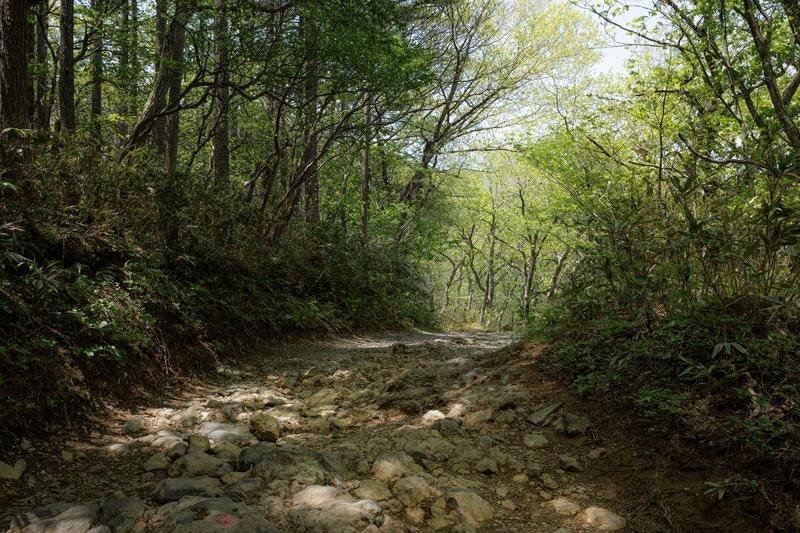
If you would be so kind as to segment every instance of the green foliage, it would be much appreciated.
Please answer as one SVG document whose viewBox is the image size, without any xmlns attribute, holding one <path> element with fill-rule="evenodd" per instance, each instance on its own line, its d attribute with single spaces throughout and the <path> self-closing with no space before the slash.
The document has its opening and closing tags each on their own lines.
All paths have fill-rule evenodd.
<svg viewBox="0 0 800 533">
<path fill-rule="evenodd" d="M 395 324 L 430 323 L 430 310 L 417 273 L 405 260 L 378 246 L 366 250 L 359 240 L 336 232 L 296 227 L 275 247 L 266 246 L 258 229 L 261 212 L 228 190 L 205 188 L 195 175 L 182 175 L 167 191 L 166 178 L 145 153 L 120 164 L 82 141 L 63 142 L 47 139 L 26 147 L 32 157 L 18 170 L 19 187 L 5 188 L 0 199 L 4 219 L 0 231 L 0 423 L 12 431 L 61 412 L 83 410 L 96 392 L 119 386 L 120 379 L 146 380 L 188 364 L 200 367 L 248 345 L 251 341 L 294 331 L 324 332 Z"/>
</svg>

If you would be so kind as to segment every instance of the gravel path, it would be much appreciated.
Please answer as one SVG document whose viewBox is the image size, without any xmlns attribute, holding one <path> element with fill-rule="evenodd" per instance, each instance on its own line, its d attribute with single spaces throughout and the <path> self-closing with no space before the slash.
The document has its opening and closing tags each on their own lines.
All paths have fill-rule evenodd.
<svg viewBox="0 0 800 533">
<path fill-rule="evenodd" d="M 491 531 L 564 533 L 569 531 L 664 530 L 664 522 L 640 510 L 642 495 L 628 477 L 606 475 L 613 451 L 602 446 L 596 421 L 558 387 L 543 379 L 536 371 L 535 351 L 523 349 L 509 334 L 434 334 L 418 331 L 337 338 L 319 342 L 296 342 L 277 345 L 255 365 L 218 369 L 217 379 L 187 384 L 186 390 L 133 413 L 122 414 L 108 427 L 80 440 L 54 439 L 24 446 L 4 458 L 10 469 L 18 459 L 27 461 L 20 479 L 0 482 L 7 503 L 0 531 L 50 532 L 167 531 Z"/>
</svg>

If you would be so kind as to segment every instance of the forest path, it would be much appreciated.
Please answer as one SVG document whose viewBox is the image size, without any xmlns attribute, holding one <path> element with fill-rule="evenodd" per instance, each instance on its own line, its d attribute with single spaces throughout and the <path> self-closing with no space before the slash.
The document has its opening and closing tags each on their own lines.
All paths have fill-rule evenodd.
<svg viewBox="0 0 800 533">
<path fill-rule="evenodd" d="M 0 482 L 1 532 L 16 515 L 10 530 L 87 532 L 128 531 L 497 531 L 520 532 L 713 530 L 724 531 L 755 530 L 750 523 L 696 504 L 703 499 L 692 473 L 666 474 L 660 452 L 625 434 L 612 414 L 600 412 L 539 372 L 537 362 L 539 347 L 522 345 L 507 334 L 468 333 L 436 334 L 419 331 L 344 337 L 316 342 L 293 342 L 276 345 L 255 364 L 219 369 L 216 377 L 126 414 L 83 439 L 54 438 L 27 445 L 10 459 L 25 458 L 29 467 L 18 482 Z"/>
</svg>

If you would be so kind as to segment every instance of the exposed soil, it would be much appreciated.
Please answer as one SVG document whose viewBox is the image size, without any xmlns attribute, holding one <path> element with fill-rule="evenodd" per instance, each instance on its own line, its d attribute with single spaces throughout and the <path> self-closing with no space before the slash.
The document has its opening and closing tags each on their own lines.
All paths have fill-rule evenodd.
<svg viewBox="0 0 800 533">
<path fill-rule="evenodd" d="M 86 435 L 62 433 L 3 452 L 1 459 L 10 465 L 22 457 L 28 466 L 19 481 L 0 481 L 0 531 L 5 531 L 14 516 L 25 515 L 11 531 L 56 523 L 62 512 L 80 504 L 99 503 L 83 515 L 86 531 L 106 524 L 110 531 L 272 531 L 333 531 L 358 530 L 381 531 L 525 531 L 534 532 L 623 530 L 628 531 L 770 531 L 787 518 L 772 519 L 764 498 L 749 496 L 730 484 L 722 498 L 706 484 L 732 478 L 724 458 L 701 457 L 665 438 L 634 430 L 625 415 L 580 398 L 539 370 L 538 357 L 541 347 L 518 344 L 509 334 L 435 334 L 418 331 L 343 337 L 323 341 L 278 343 L 252 363 L 220 368 L 214 377 L 189 380 L 172 395 L 150 400 L 134 412 L 111 411 Z M 226 438 L 215 439 L 208 429 L 217 422 L 246 431 L 255 413 L 267 413 L 280 421 L 280 439 L 265 447 L 273 459 L 245 464 Z M 143 464 L 170 446 L 199 433 L 211 437 L 212 448 L 200 457 L 214 461 L 214 472 L 187 472 L 177 457 L 146 473 Z M 171 498 L 162 496 L 165 478 L 213 477 L 215 492 Z M 130 520 L 111 523 L 108 502 L 125 500 L 139 504 Z M 411 463 L 387 475 L 378 465 L 394 453 L 411 458 Z M 204 499 L 224 510 L 180 514 L 181 504 L 201 505 Z M 530 423 L 529 416 L 543 407 L 560 404 L 543 423 Z M 333 487 L 324 498 L 309 499 L 308 487 Z M 280 449 L 294 454 L 290 466 L 274 463 Z M 255 449 L 253 435 L 235 443 L 236 448 Z M 461 490 L 479 496 L 479 501 L 460 501 Z M 41 511 L 29 512 L 56 502 L 68 504 Z M 346 452 L 353 460 L 335 462 Z"/>
</svg>

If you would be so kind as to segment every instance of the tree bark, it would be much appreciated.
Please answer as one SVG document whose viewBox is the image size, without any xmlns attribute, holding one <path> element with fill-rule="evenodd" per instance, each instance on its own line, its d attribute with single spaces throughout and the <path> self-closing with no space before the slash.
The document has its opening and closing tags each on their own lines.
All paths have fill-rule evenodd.
<svg viewBox="0 0 800 533">
<path fill-rule="evenodd" d="M 29 101 L 31 81 L 28 71 L 28 41 L 30 33 L 28 14 L 31 3 L 27 0 L 0 0 L 0 123 L 1 127 L 26 128 L 30 126 L 29 108 L 33 104 Z"/>
<path fill-rule="evenodd" d="M 304 89 L 305 112 L 304 117 L 304 131 L 305 145 L 303 153 L 303 163 L 304 173 L 307 177 L 304 182 L 305 198 L 305 212 L 307 222 L 312 225 L 318 224 L 320 219 L 319 203 L 318 158 L 318 136 L 316 131 L 318 82 L 315 56 L 314 51 L 314 40 L 313 29 L 306 16 L 301 22 L 301 28 L 306 55 L 304 68 L 305 72 Z"/>
<path fill-rule="evenodd" d="M 166 24 L 164 0 L 156 0 L 155 8 L 156 12 L 155 24 L 156 34 L 155 38 L 156 50 L 155 72 L 157 77 L 160 71 L 163 58 L 166 57 Z M 158 118 L 153 126 L 153 137 L 154 149 L 157 154 L 164 156 L 166 152 L 166 143 L 165 118 Z"/>
<path fill-rule="evenodd" d="M 120 91 L 119 100 L 116 108 L 118 114 L 125 119 L 118 122 L 117 126 L 118 132 L 121 136 L 127 135 L 130 130 L 129 125 L 131 114 L 129 107 L 130 98 L 128 92 L 132 84 L 130 57 L 130 53 L 132 46 L 129 0 L 119 0 L 119 8 L 122 18 L 120 25 L 120 36 L 118 66 L 118 75 L 120 87 Z"/>
<path fill-rule="evenodd" d="M 59 57 L 59 107 L 60 115 L 59 122 L 61 131 L 74 131 L 76 126 L 75 113 L 74 82 L 74 41 L 73 37 L 74 27 L 74 7 L 73 0 L 61 0 L 59 23 L 60 36 Z"/>
<path fill-rule="evenodd" d="M 217 186 L 227 185 L 229 181 L 230 156 L 229 149 L 229 102 L 228 27 L 227 10 L 225 0 L 215 0 L 216 13 L 215 36 L 216 76 L 214 100 L 216 119 L 214 129 L 212 157 L 212 163 L 214 174 L 214 181 Z"/>
<path fill-rule="evenodd" d="M 569 254 L 569 249 L 557 257 L 557 262 L 551 279 L 550 286 L 547 296 L 547 301 L 552 301 L 556 293 L 558 282 L 567 258 Z"/>
<path fill-rule="evenodd" d="M 361 233 L 361 240 L 366 246 L 369 237 L 368 230 L 370 188 L 370 147 L 372 139 L 371 95 L 368 91 L 365 95 L 365 106 L 364 110 L 365 122 L 365 127 L 361 161 L 361 176 L 362 180 L 361 195 L 361 215 L 360 219 Z"/>
<path fill-rule="evenodd" d="M 47 27 L 46 12 L 47 8 L 45 3 L 39 3 L 36 8 L 36 40 L 35 49 L 37 68 L 37 73 L 35 83 L 35 90 L 33 123 L 34 127 L 43 131 L 49 129 L 50 124 L 49 107 L 45 107 L 45 98 L 48 93 L 47 40 L 46 39 Z"/>
<path fill-rule="evenodd" d="M 103 66 L 102 57 L 104 41 L 104 18 L 105 14 L 104 7 L 104 0 L 92 0 L 91 6 L 95 18 L 94 25 L 94 41 L 92 45 L 91 62 L 91 110 L 92 128 L 95 135 L 99 138 L 101 134 L 102 126 L 101 120 L 102 114 L 102 98 Z"/>
<path fill-rule="evenodd" d="M 185 39 L 185 26 L 188 18 L 186 8 L 183 2 L 179 0 L 176 4 L 175 19 L 170 29 L 168 65 L 161 65 L 167 72 L 168 102 L 177 102 L 181 95 L 182 67 Z M 180 112 L 174 112 L 166 117 L 166 140 L 165 163 L 167 174 L 171 177 L 175 177 L 177 169 Z"/>
</svg>

